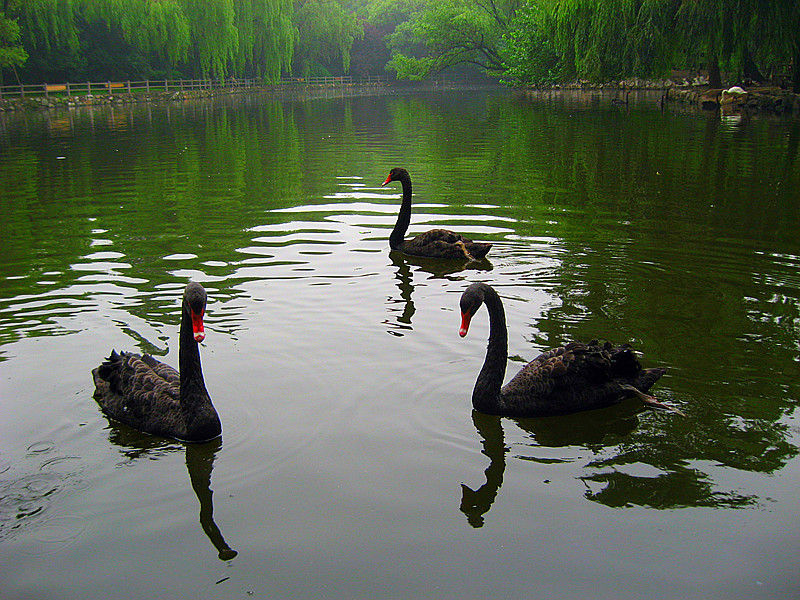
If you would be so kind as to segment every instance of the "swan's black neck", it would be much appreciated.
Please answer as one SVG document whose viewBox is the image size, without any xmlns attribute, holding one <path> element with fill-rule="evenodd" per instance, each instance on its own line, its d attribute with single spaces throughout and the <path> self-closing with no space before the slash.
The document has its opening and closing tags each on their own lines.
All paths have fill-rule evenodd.
<svg viewBox="0 0 800 600">
<path fill-rule="evenodd" d="M 403 243 L 406 232 L 410 224 L 411 212 L 412 185 L 410 177 L 406 173 L 398 180 L 402 183 L 403 197 L 401 206 L 396 223 L 389 239 L 390 248 L 394 250 L 399 250 Z"/>
<path fill-rule="evenodd" d="M 204 382 L 200 359 L 199 346 L 194 337 L 190 308 L 184 302 L 180 332 L 179 357 L 180 392 L 180 401 L 186 428 L 186 441 L 197 441 L 211 439 L 217 436 L 221 430 L 218 417 L 213 407 Z"/>
<path fill-rule="evenodd" d="M 497 414 L 496 407 L 500 398 L 500 392 L 507 364 L 507 351 L 508 337 L 504 309 L 500 298 L 493 288 L 487 285 L 479 285 L 483 295 L 483 300 L 489 314 L 490 328 L 489 338 L 485 360 L 476 382 L 473 392 L 473 405 L 476 410 L 489 414 Z"/>
</svg>

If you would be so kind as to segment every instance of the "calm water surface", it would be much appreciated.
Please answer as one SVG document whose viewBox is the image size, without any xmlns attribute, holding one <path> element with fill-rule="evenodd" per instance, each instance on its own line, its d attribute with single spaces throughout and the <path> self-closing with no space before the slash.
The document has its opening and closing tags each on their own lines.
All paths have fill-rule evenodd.
<svg viewBox="0 0 800 600">
<path fill-rule="evenodd" d="M 210 101 L 0 116 L 0 176 L 3 181 L 0 273 L 0 598 L 87 598 L 797 598 L 800 591 L 800 430 L 797 417 L 800 374 L 800 122 L 761 117 L 739 119 L 657 106 L 654 98 L 639 98 L 626 110 L 612 106 L 608 97 L 525 101 L 504 90 L 316 98 L 237 97 Z M 653 392 L 688 416 L 648 411 L 632 400 L 609 409 L 559 418 L 510 421 L 472 413 L 470 398 L 489 334 L 486 312 L 479 313 L 467 339 L 459 339 L 458 298 L 469 282 L 491 282 L 504 298 L 509 328 L 509 374 L 553 344 L 597 337 L 636 343 L 645 365 L 670 367 Z M 107 422 L 92 398 L 91 371 L 112 348 L 150 352 L 176 366 L 180 293 L 189 278 L 203 282 L 210 296 L 202 355 L 206 382 L 223 421 L 223 440 L 189 447 Z M 442 225 L 495 244 L 488 264 L 470 265 L 414 260 L 390 254 L 386 242 L 398 208 L 400 188 L 379 186 L 393 166 L 408 167 L 416 188 L 411 233 Z"/>
</svg>

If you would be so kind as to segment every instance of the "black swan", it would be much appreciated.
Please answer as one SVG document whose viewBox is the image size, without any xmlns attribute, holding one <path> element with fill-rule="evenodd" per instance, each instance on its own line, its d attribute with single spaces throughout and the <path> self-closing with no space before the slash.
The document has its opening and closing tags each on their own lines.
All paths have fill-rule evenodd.
<svg viewBox="0 0 800 600">
<path fill-rule="evenodd" d="M 625 93 L 624 100 L 623 100 L 616 98 L 612 98 L 611 103 L 614 105 L 620 105 L 627 106 L 629 103 L 629 96 L 631 92 L 630 91 L 626 91 Z"/>
<path fill-rule="evenodd" d="M 433 229 L 419 235 L 412 239 L 405 240 L 404 237 L 410 223 L 411 211 L 412 185 L 408 171 L 402 168 L 392 168 L 382 187 L 393 181 L 400 181 L 403 189 L 403 198 L 398 218 L 389 240 L 391 249 L 400 251 L 408 255 L 435 258 L 480 260 L 486 256 L 493 244 L 475 242 L 449 230 L 441 229 Z"/>
<path fill-rule="evenodd" d="M 664 409 L 683 414 L 678 410 L 660 402 L 645 393 L 666 372 L 666 368 L 642 369 L 631 347 L 626 344 L 616 347 L 607 342 L 602 344 L 594 341 L 588 343 L 570 342 L 565 346 L 547 351 L 526 365 L 517 375 L 501 388 L 507 361 L 507 334 L 505 316 L 501 299 L 493 288 L 483 283 L 473 283 L 463 293 L 460 300 L 462 320 L 459 335 L 466 336 L 471 319 L 482 304 L 486 304 L 490 322 L 490 335 L 485 361 L 475 384 L 472 399 L 474 408 L 483 413 L 517 418 L 566 414 L 613 405 L 628 397 L 639 397 L 646 406 Z"/>
<path fill-rule="evenodd" d="M 158 361 L 151 356 L 113 350 L 107 360 L 91 372 L 96 388 L 94 396 L 104 413 L 110 417 L 144 432 L 188 442 L 202 442 L 217 438 L 221 433 L 221 423 L 206 389 L 202 373 L 198 343 L 205 338 L 203 319 L 207 298 L 205 289 L 199 283 L 191 282 L 186 287 L 183 297 L 179 345 L 179 361 L 180 373 L 172 367 Z"/>
</svg>

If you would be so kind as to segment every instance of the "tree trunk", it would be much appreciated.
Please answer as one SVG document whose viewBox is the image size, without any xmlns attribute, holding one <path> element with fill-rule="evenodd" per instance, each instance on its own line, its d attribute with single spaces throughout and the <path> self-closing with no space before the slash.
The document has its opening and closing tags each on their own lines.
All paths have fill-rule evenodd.
<svg viewBox="0 0 800 600">
<path fill-rule="evenodd" d="M 793 75 L 792 76 L 793 86 L 792 91 L 796 94 L 800 94 L 800 44 L 795 46 L 795 55 L 792 64 Z"/>
<path fill-rule="evenodd" d="M 721 76 L 719 65 L 715 57 L 709 59 L 708 65 L 707 69 L 708 71 L 709 89 L 718 89 L 722 87 Z"/>
<path fill-rule="evenodd" d="M 743 62 L 743 75 L 745 79 L 760 83 L 764 81 L 765 79 L 754 60 L 751 53 L 749 50 L 745 50 Z"/>
</svg>

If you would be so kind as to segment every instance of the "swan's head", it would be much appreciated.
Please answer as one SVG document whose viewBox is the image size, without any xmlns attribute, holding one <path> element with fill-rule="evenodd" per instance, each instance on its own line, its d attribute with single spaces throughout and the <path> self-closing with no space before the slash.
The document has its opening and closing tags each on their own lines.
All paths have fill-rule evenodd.
<svg viewBox="0 0 800 600">
<path fill-rule="evenodd" d="M 391 170 L 387 178 L 381 186 L 385 186 L 389 183 L 393 181 L 401 181 L 405 179 L 410 180 L 410 176 L 407 170 L 403 168 L 397 167 Z"/>
<path fill-rule="evenodd" d="M 183 299 L 183 309 L 188 313 L 191 318 L 194 340 L 201 343 L 205 339 L 204 324 L 203 320 L 207 301 L 207 295 L 203 286 L 195 282 L 190 282 L 185 289 Z"/>
<path fill-rule="evenodd" d="M 459 336 L 464 337 L 467 335 L 469 326 L 472 318 L 484 301 L 484 292 L 483 288 L 485 284 L 477 283 L 472 283 L 463 293 L 460 300 L 461 320 L 461 326 L 459 330 Z"/>
</svg>

